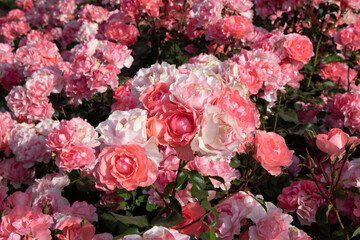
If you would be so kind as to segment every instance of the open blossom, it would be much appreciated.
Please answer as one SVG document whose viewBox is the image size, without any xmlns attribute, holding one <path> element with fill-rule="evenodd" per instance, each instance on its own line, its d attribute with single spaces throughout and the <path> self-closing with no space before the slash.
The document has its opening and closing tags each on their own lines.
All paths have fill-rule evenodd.
<svg viewBox="0 0 360 240">
<path fill-rule="evenodd" d="M 8 143 L 9 137 L 14 124 L 14 123 L 8 111 L 4 113 L 0 112 L 0 149 L 1 151 L 6 150 L 4 151 L 9 152 Z"/>
<path fill-rule="evenodd" d="M 74 145 L 68 150 L 70 151 L 64 151 L 57 155 L 55 161 L 56 165 L 62 170 L 69 172 L 70 172 L 75 169 L 79 169 L 86 166 L 91 164 L 95 159 L 94 149 L 91 148 L 83 145 Z"/>
<path fill-rule="evenodd" d="M 251 31 L 253 31 L 254 27 L 250 19 L 244 16 L 234 15 L 233 16 L 227 17 L 224 22 L 222 26 L 222 29 L 224 33 L 227 37 L 230 37 L 236 39 L 244 39 L 244 41 Z"/>
<path fill-rule="evenodd" d="M 111 114 L 106 121 L 100 123 L 96 129 L 102 136 L 98 139 L 106 145 L 109 146 L 123 145 L 133 143 L 142 144 L 146 142 L 147 138 L 146 131 L 147 111 L 137 108 L 126 111 L 116 111 Z"/>
<path fill-rule="evenodd" d="M 291 61 L 295 61 L 293 62 L 296 63 L 304 64 L 308 63 L 312 56 L 314 56 L 313 47 L 313 46 L 309 38 L 306 36 L 295 33 L 286 36 L 286 39 L 284 43 L 284 47 Z"/>
<path fill-rule="evenodd" d="M 99 163 L 96 169 L 96 176 L 100 183 L 114 191 L 115 187 L 124 188 L 129 191 L 135 189 L 139 186 L 145 187 L 154 183 L 158 174 L 158 168 L 155 162 L 147 156 L 146 150 L 138 145 L 132 144 L 109 147 L 103 149 L 98 158 L 99 159 Z"/>
<path fill-rule="evenodd" d="M 330 155 L 331 155 L 331 159 L 335 159 L 333 158 L 337 156 L 342 156 L 345 152 L 345 148 L 346 144 L 354 143 L 358 142 L 358 141 L 357 137 L 349 137 L 349 135 L 345 133 L 340 129 L 336 128 L 332 128 L 327 135 L 325 134 L 319 134 L 317 135 L 316 144 L 319 149 L 324 152 Z"/>
<path fill-rule="evenodd" d="M 325 200 L 321 196 L 315 193 L 320 191 L 317 187 L 314 181 L 307 180 L 303 180 L 294 182 L 288 187 L 283 188 L 282 193 L 277 198 L 279 201 L 278 206 L 282 208 L 287 212 L 292 212 L 296 211 L 298 218 L 302 225 L 311 225 L 311 223 L 315 222 L 316 211 Z M 324 191 L 326 189 L 321 189 Z"/>
<path fill-rule="evenodd" d="M 69 218 L 65 218 L 57 223 L 54 228 L 61 230 L 63 234 L 58 234 L 57 236 L 60 240 L 75 239 L 92 240 L 95 235 L 95 228 L 91 223 L 87 222 L 83 224 L 82 225 L 83 219 L 79 217 L 71 217 Z"/>
<path fill-rule="evenodd" d="M 222 111 L 219 107 L 211 105 L 207 105 L 201 122 L 200 123 L 200 130 L 191 143 L 191 147 L 193 151 L 213 159 L 218 160 L 222 158 L 231 158 L 237 151 L 240 145 L 246 136 L 243 130 L 234 118 L 227 113 Z"/>
<path fill-rule="evenodd" d="M 34 239 L 38 239 L 51 240 L 51 235 L 50 226 L 53 222 L 53 218 L 48 215 L 43 214 L 41 209 L 37 207 L 32 208 L 27 206 L 16 206 L 10 213 L 6 215 L 1 218 L 0 231 L 0 238 L 5 239 L 21 239 L 20 235 L 21 236 L 34 237 Z"/>
<path fill-rule="evenodd" d="M 287 167 L 291 165 L 292 161 L 292 158 L 294 151 L 288 149 L 284 139 L 279 135 L 273 132 L 268 133 L 264 131 L 258 130 L 255 133 L 255 151 L 253 156 L 256 160 L 260 162 L 263 168 L 267 170 L 270 174 L 276 176 L 281 173 L 281 166 Z"/>
</svg>

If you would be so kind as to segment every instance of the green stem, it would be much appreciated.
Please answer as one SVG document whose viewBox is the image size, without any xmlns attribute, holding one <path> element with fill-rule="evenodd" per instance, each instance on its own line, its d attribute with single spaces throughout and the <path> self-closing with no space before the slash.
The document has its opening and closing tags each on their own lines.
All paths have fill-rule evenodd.
<svg viewBox="0 0 360 240">
<path fill-rule="evenodd" d="M 273 132 L 274 131 L 275 133 L 276 129 L 278 120 L 280 108 L 281 107 L 282 97 L 281 93 L 280 93 L 278 106 L 277 111 L 277 112 L 275 120 Z"/>
<path fill-rule="evenodd" d="M 307 89 L 309 88 L 312 78 L 313 75 L 315 71 L 316 65 L 317 67 L 317 62 L 319 50 L 320 44 L 321 44 L 323 35 L 321 34 L 319 39 L 317 43 L 315 54 L 314 62 L 313 63 L 313 67 L 311 71 L 310 75 L 308 79 L 307 85 Z M 321 25 L 322 27 L 322 24 Z"/>
</svg>

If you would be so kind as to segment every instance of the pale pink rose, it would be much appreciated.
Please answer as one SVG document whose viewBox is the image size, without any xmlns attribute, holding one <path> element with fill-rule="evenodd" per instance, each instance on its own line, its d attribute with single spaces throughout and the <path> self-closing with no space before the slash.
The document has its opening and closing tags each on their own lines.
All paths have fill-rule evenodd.
<svg viewBox="0 0 360 240">
<path fill-rule="evenodd" d="M 33 198 L 33 202 L 32 205 L 38 207 L 42 209 L 48 208 L 48 214 L 51 215 L 62 210 L 65 206 L 69 204 L 68 200 L 62 196 L 62 194 L 61 190 L 54 188 L 50 188 L 40 193 L 40 194 Z"/>
<path fill-rule="evenodd" d="M 184 207 L 182 209 L 182 216 L 186 218 L 187 219 L 182 222 L 172 227 L 174 229 L 178 229 L 185 226 L 201 217 L 202 215 L 206 213 L 206 212 L 201 206 L 198 202 L 191 202 L 193 203 L 189 203 Z M 205 226 L 201 221 L 196 222 L 198 223 L 192 224 L 192 225 L 178 231 L 180 232 L 188 235 L 193 234 L 197 237 L 199 237 L 204 230 Z"/>
<path fill-rule="evenodd" d="M 207 47 L 208 51 L 209 49 L 209 54 L 214 54 L 225 51 L 224 50 L 224 45 L 230 43 L 229 39 L 230 40 L 224 32 L 222 27 L 225 21 L 223 18 L 220 19 L 214 23 L 207 25 L 204 33 L 205 35 L 205 39 L 208 41 L 215 40 L 214 44 L 209 44 Z M 224 44 L 219 47 L 218 48 L 218 44 Z M 217 52 L 214 51 L 216 50 Z"/>
<path fill-rule="evenodd" d="M 22 123 L 20 124 L 16 124 L 12 130 L 10 136 L 9 142 L 9 146 L 12 151 L 16 156 L 16 161 L 21 162 L 25 168 L 29 168 L 33 166 L 37 162 L 47 162 L 51 159 L 51 154 L 47 152 L 46 143 L 46 138 L 40 135 L 36 132 L 35 125 L 31 124 Z"/>
<path fill-rule="evenodd" d="M 49 133 L 48 132 L 48 137 L 46 141 L 47 143 L 46 145 L 50 151 L 58 152 L 65 151 L 69 151 L 72 145 L 74 144 L 75 140 L 75 129 L 74 129 L 68 124 L 66 120 L 62 120 L 59 126 Z"/>
<path fill-rule="evenodd" d="M 351 162 L 350 160 L 348 168 L 343 174 L 342 179 L 347 179 L 347 181 L 345 181 L 342 183 L 344 187 L 355 187 L 359 188 L 360 186 L 360 159 L 356 158 L 358 159 L 353 159 Z"/>
<path fill-rule="evenodd" d="M 142 144 L 146 142 L 147 138 L 146 131 L 147 111 L 137 108 L 126 111 L 116 111 L 111 114 L 106 121 L 100 123 L 96 129 L 101 135 L 99 139 L 101 142 L 107 146 L 113 146 L 129 144 L 137 143 L 138 144 Z"/>
<path fill-rule="evenodd" d="M 7 63 L 13 65 L 14 62 L 13 57 L 14 59 L 14 54 L 12 52 L 13 49 L 9 44 L 5 43 L 0 43 L 0 62 L 5 63 Z"/>
<path fill-rule="evenodd" d="M 76 106 L 82 103 L 82 99 L 88 99 L 92 97 L 95 92 L 95 91 L 90 89 L 87 84 L 89 80 L 88 78 L 84 76 L 79 76 L 74 74 L 69 76 L 64 85 L 64 91 L 66 95 L 69 99 L 69 103 Z"/>
<path fill-rule="evenodd" d="M 35 196 L 36 195 L 37 195 L 44 191 L 48 189 L 54 188 L 60 190 L 61 190 L 65 187 L 70 184 L 70 180 L 68 176 L 66 174 L 54 173 L 52 174 L 47 174 L 41 178 L 40 179 L 36 179 L 35 181 L 31 186 L 31 190 Z"/>
<path fill-rule="evenodd" d="M 259 205 L 252 197 L 244 192 L 239 192 L 231 198 L 219 205 L 216 209 L 218 212 L 219 218 L 219 222 L 214 228 L 216 235 L 219 240 L 233 240 L 235 235 L 241 234 L 240 233 L 241 224 L 242 225 L 246 223 L 246 218 L 249 218 L 250 214 L 257 205 Z M 214 220 L 213 215 L 210 215 L 210 221 Z"/>
<path fill-rule="evenodd" d="M 359 134 L 360 132 L 360 107 L 358 106 L 357 106 L 353 108 L 348 112 L 346 113 L 344 121 L 344 126 L 348 128 L 352 134 L 357 133 Z"/>
<path fill-rule="evenodd" d="M 5 112 L 5 113 L 0 112 L 0 150 L 3 151 L 8 154 L 9 152 L 8 142 L 12 128 L 13 128 L 14 122 L 11 117 L 9 112 Z"/>
<path fill-rule="evenodd" d="M 154 226 L 154 227 L 146 231 L 143 235 L 143 240 L 150 240 L 154 239 L 165 240 L 189 240 L 190 238 L 190 236 L 180 233 L 176 230 L 172 229 L 168 229 L 160 226 Z"/>
<path fill-rule="evenodd" d="M 118 78 L 117 76 L 120 72 L 118 68 L 114 65 L 112 64 L 109 64 L 105 65 L 101 65 L 100 67 L 92 69 L 91 76 L 88 82 L 87 83 L 90 90 L 95 90 L 102 93 L 106 91 L 108 87 L 108 85 L 113 89 L 115 89 L 118 85 Z"/>
<path fill-rule="evenodd" d="M 195 3 L 192 9 L 192 13 L 195 19 L 199 21 L 200 25 L 205 26 L 215 23 L 221 18 L 221 12 L 223 8 L 223 5 L 221 1 L 211 0 L 200 0 Z"/>
<path fill-rule="evenodd" d="M 159 63 L 154 64 L 149 68 L 143 68 L 138 71 L 133 79 L 132 86 L 136 91 L 134 92 L 135 96 L 142 94 L 147 88 L 151 86 L 161 82 L 165 83 L 169 85 L 175 81 L 179 71 L 176 67 L 175 65 L 171 65 L 163 61 L 160 65 Z"/>
<path fill-rule="evenodd" d="M 243 130 L 234 118 L 230 116 L 227 112 L 223 112 L 219 107 L 211 105 L 205 105 L 205 111 L 202 117 L 202 121 L 200 123 L 200 130 L 191 143 L 191 147 L 193 151 L 213 159 L 218 160 L 224 158 L 230 158 L 234 156 L 238 149 L 240 145 L 244 140 L 246 136 Z"/>
<path fill-rule="evenodd" d="M 27 109 L 27 113 L 26 117 L 28 121 L 29 122 L 40 121 L 44 120 L 48 118 L 51 118 L 55 111 L 54 110 L 51 103 L 49 103 L 49 99 L 47 98 L 36 99 L 29 95 L 31 103 L 28 107 Z"/>
<path fill-rule="evenodd" d="M 291 216 L 277 211 L 269 211 L 265 216 L 261 218 L 256 220 L 256 226 L 251 226 L 249 229 L 249 235 L 250 239 L 259 240 L 269 240 L 267 239 L 276 240 L 290 240 L 289 235 L 289 230 L 290 224 L 293 220 Z"/>
<path fill-rule="evenodd" d="M 89 20 L 100 24 L 101 23 L 107 20 L 108 16 L 108 10 L 100 6 L 93 5 L 89 4 L 87 4 L 83 6 L 78 13 L 79 18 L 85 18 Z"/>
<path fill-rule="evenodd" d="M 104 40 L 105 41 L 101 41 L 97 47 L 96 52 L 94 56 L 104 62 L 115 65 L 120 71 L 123 67 L 125 67 L 129 68 L 132 64 L 134 59 L 133 58 L 130 54 L 131 50 L 126 47 L 126 46 L 119 43 L 117 44 Z"/>
<path fill-rule="evenodd" d="M 204 106 L 212 101 L 216 97 L 220 94 L 221 90 L 221 82 L 217 78 L 210 76 L 205 75 L 202 71 L 195 71 L 188 74 L 180 75 L 176 82 L 170 85 L 169 93 L 171 93 L 170 98 L 171 101 L 180 104 L 184 105 L 188 105 L 194 108 L 201 113 L 204 110 Z"/>
<path fill-rule="evenodd" d="M 8 198 L 6 200 L 6 205 L 8 209 L 7 214 L 13 209 L 16 207 L 31 207 L 32 203 L 32 198 L 31 194 L 29 194 L 22 192 L 18 191 L 8 196 Z"/>
<path fill-rule="evenodd" d="M 342 3 L 346 5 L 345 6 L 350 8 L 354 10 L 355 12 L 359 10 L 360 10 L 360 2 L 359 2 L 356 0 L 341 0 Z"/>
<path fill-rule="evenodd" d="M 295 66 L 289 63 L 287 64 L 282 64 L 280 65 L 281 69 L 281 71 L 285 79 L 284 83 L 289 86 L 293 88 L 298 88 L 300 87 L 300 83 L 298 83 L 304 79 L 304 76 L 300 73 L 298 68 Z"/>
<path fill-rule="evenodd" d="M 305 64 L 309 62 L 312 56 L 314 56 L 313 47 L 312 43 L 311 42 L 307 36 L 302 35 L 295 33 L 286 36 L 286 39 L 284 43 L 284 47 L 291 61 L 295 62 L 293 63 Z"/>
<path fill-rule="evenodd" d="M 0 237 L 6 239 L 21 239 L 20 235 L 21 236 L 31 236 L 38 239 L 45 240 L 51 240 L 51 235 L 50 226 L 53 222 L 53 220 L 50 216 L 43 214 L 41 209 L 36 207 L 31 208 L 26 206 L 16 206 L 9 214 L 2 217 L 0 228 Z"/>
<path fill-rule="evenodd" d="M 9 93 L 9 95 L 5 98 L 7 102 L 7 105 L 9 108 L 14 114 L 17 119 L 21 119 L 25 121 L 27 112 L 28 107 L 31 103 L 30 104 L 30 99 L 28 98 L 26 88 L 25 88 L 21 86 L 15 86 L 17 87 L 13 87 Z"/>
<path fill-rule="evenodd" d="M 332 100 L 327 103 L 327 107 L 332 114 L 333 115 L 340 117 L 344 117 L 353 108 L 357 105 L 360 100 L 358 95 L 350 93 L 345 93 L 343 94 L 339 93 L 334 96 Z"/>
<path fill-rule="evenodd" d="M 214 105 L 216 105 L 235 119 L 246 135 L 251 135 L 254 131 L 256 127 L 259 127 L 260 123 L 259 117 L 259 113 L 254 103 L 251 102 L 250 99 L 241 96 L 240 92 L 237 90 L 233 90 L 229 88 L 225 88 L 219 97 L 215 100 Z"/>
<path fill-rule="evenodd" d="M 314 182 L 309 180 L 304 180 L 300 181 L 294 182 L 288 187 L 283 188 L 282 193 L 277 198 L 279 201 L 278 206 L 285 209 L 285 212 L 292 212 L 296 211 L 298 218 L 302 225 L 311 225 L 312 222 L 315 222 L 315 218 L 316 212 L 319 206 L 324 203 L 325 200 L 319 195 L 314 192 L 320 192 L 320 191 Z M 322 192 L 326 191 L 323 187 Z"/>
<path fill-rule="evenodd" d="M 88 202 L 82 201 L 84 202 L 75 201 L 70 207 L 70 204 L 69 204 L 61 210 L 61 213 L 66 215 L 70 215 L 74 217 L 84 218 L 89 222 L 96 222 L 98 221 L 98 217 L 96 213 L 96 209 L 93 205 L 89 204 L 86 203 Z"/>
<path fill-rule="evenodd" d="M 57 237 L 61 240 L 73 239 L 92 240 L 95 235 L 95 228 L 91 223 L 87 222 L 83 224 L 82 223 L 82 218 L 76 217 L 72 217 L 68 218 L 65 218 L 57 223 L 54 229 L 58 229 L 62 231 L 62 234 L 58 234 Z"/>
<path fill-rule="evenodd" d="M 104 148 L 98 157 L 99 163 L 96 169 L 96 176 L 100 183 L 104 185 L 111 190 L 115 189 L 115 187 L 124 188 L 129 191 L 135 189 L 139 186 L 145 187 L 154 183 L 158 174 L 158 168 L 154 161 L 149 158 L 146 154 L 146 150 L 138 145 L 132 144 L 124 145 Z"/>
<path fill-rule="evenodd" d="M 217 161 L 213 161 L 213 160 L 206 157 L 202 157 L 196 156 L 194 160 L 190 162 L 187 166 L 190 170 L 196 170 L 204 176 L 218 176 L 224 179 L 225 185 L 214 179 L 210 178 L 211 181 L 215 188 L 220 188 L 223 190 L 230 189 L 232 180 L 239 179 L 240 175 L 239 171 L 229 166 L 231 160 L 227 159 L 221 159 Z"/>
<path fill-rule="evenodd" d="M 277 134 L 273 132 L 268 133 L 264 131 L 258 130 L 255 133 L 255 140 L 254 138 L 255 146 L 255 151 L 253 156 L 257 161 L 261 163 L 262 167 L 268 171 L 271 175 L 278 176 L 281 172 L 281 166 L 287 167 L 292 164 L 292 157 L 294 152 L 293 150 L 289 150 L 285 142 L 284 138 Z"/>
<path fill-rule="evenodd" d="M 222 30 L 227 37 L 230 37 L 236 39 L 246 40 L 249 33 L 253 31 L 254 27 L 250 19 L 244 16 L 234 15 L 232 16 L 226 17 L 224 22 L 222 26 Z"/>
<path fill-rule="evenodd" d="M 6 179 L 10 180 L 11 184 L 16 188 L 20 188 L 21 184 L 22 183 L 31 184 L 34 178 L 35 174 L 35 169 L 30 170 L 23 167 L 23 163 L 16 161 L 16 159 L 12 158 L 8 159 L 4 159 L 4 160 L 0 162 L 0 175 Z"/>
<path fill-rule="evenodd" d="M 289 234 L 290 240 L 311 240 L 313 239 L 304 232 L 304 231 L 292 226 L 291 226 L 289 230 Z"/>
<path fill-rule="evenodd" d="M 69 121 L 64 121 L 64 124 L 75 131 L 74 132 L 73 139 L 74 139 L 73 144 L 76 145 L 84 145 L 88 147 L 93 148 L 99 146 L 100 144 L 98 140 L 98 133 L 97 133 L 92 125 L 88 123 L 86 119 L 85 120 L 79 117 L 76 118 L 73 118 Z M 63 125 L 63 121 L 60 124 Z"/>
<path fill-rule="evenodd" d="M 114 99 L 116 100 L 111 106 L 111 113 L 112 113 L 118 110 L 121 111 L 125 111 L 136 108 L 139 104 L 139 100 L 136 98 L 132 92 L 133 90 L 129 89 L 132 83 L 132 79 L 128 80 L 125 84 L 120 86 L 114 90 Z"/>
<path fill-rule="evenodd" d="M 336 157 L 340 157 L 341 158 L 345 152 L 346 143 L 347 144 L 355 143 L 359 142 L 358 138 L 354 136 L 355 137 L 351 137 L 340 129 L 336 128 L 334 128 L 329 131 L 327 135 L 325 134 L 319 134 L 317 135 L 316 144 L 319 149 L 324 152 L 330 155 L 332 160 Z"/>
<path fill-rule="evenodd" d="M 93 238 L 92 240 L 112 240 L 113 238 L 113 236 L 109 233 L 103 233 L 99 234 L 96 234 Z"/>
<path fill-rule="evenodd" d="M 71 147 L 68 151 L 61 152 L 56 156 L 55 161 L 56 165 L 58 166 L 60 170 L 70 172 L 75 169 L 80 169 L 86 166 L 91 164 L 95 159 L 95 153 L 94 149 L 88 147 L 83 145 L 76 145 Z"/>
</svg>

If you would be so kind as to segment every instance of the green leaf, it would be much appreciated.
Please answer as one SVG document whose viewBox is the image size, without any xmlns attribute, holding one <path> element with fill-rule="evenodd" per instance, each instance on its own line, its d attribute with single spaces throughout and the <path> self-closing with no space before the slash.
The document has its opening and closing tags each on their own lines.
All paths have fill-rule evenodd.
<svg viewBox="0 0 360 240">
<path fill-rule="evenodd" d="M 358 235 L 360 234 L 360 227 L 358 227 L 354 232 L 351 237 L 352 238 L 353 238 Z"/>
<path fill-rule="evenodd" d="M 216 180 L 222 183 L 223 184 L 225 184 L 225 182 L 223 178 L 219 176 L 208 176 L 208 177 Z"/>
<path fill-rule="evenodd" d="M 192 196 L 200 201 L 203 199 L 207 198 L 208 194 L 208 192 L 209 191 L 205 190 L 206 186 L 206 183 L 204 178 L 198 171 L 194 170 L 193 169 L 190 173 L 189 171 L 190 179 L 190 183 L 192 183 L 192 186 L 190 191 Z"/>
<path fill-rule="evenodd" d="M 203 199 L 200 203 L 203 209 L 210 211 L 213 215 L 214 213 L 214 221 L 209 225 L 212 227 L 217 225 L 218 223 L 218 213 L 215 207 L 213 207 L 207 199 Z"/>
<path fill-rule="evenodd" d="M 176 179 L 177 184 L 176 185 L 175 190 L 179 191 L 185 189 L 187 185 L 188 181 L 188 174 L 185 172 L 180 172 L 177 176 L 177 181 Z"/>
<path fill-rule="evenodd" d="M 252 195 L 248 193 L 248 195 L 255 199 L 264 209 L 267 213 L 268 211 L 265 201 L 263 200 L 265 199 L 262 199 L 258 197 Z"/>
<path fill-rule="evenodd" d="M 355 195 L 360 196 L 360 189 L 356 187 L 352 187 L 348 188 L 345 188 L 342 190 L 353 193 Z"/>
<path fill-rule="evenodd" d="M 324 235 L 328 235 L 329 233 L 328 218 L 327 216 L 329 207 L 327 204 L 323 204 L 317 209 L 316 216 L 316 222 L 319 226 L 321 231 Z"/>
<path fill-rule="evenodd" d="M 216 236 L 215 229 L 214 231 L 213 227 L 209 226 L 209 236 L 210 238 L 208 239 L 212 240 L 216 240 L 217 239 Z"/>
<path fill-rule="evenodd" d="M 210 240 L 210 238 L 209 233 L 203 233 L 199 236 L 198 240 Z"/>
<path fill-rule="evenodd" d="M 170 201 L 169 205 L 172 210 L 178 212 L 181 216 L 182 214 L 182 209 L 181 205 L 177 199 L 173 197 L 169 196 L 171 197 L 169 197 Z"/>
<path fill-rule="evenodd" d="M 129 200 L 132 196 L 130 192 L 125 189 L 120 189 L 116 187 L 114 191 L 120 196 L 124 198 L 125 200 Z"/>
<path fill-rule="evenodd" d="M 135 225 L 141 228 L 145 227 L 149 225 L 148 221 L 147 216 L 143 215 L 144 216 L 125 216 L 117 214 L 110 212 L 109 212 L 105 214 L 107 214 L 112 215 L 113 219 L 114 219 L 128 225 Z"/>
<path fill-rule="evenodd" d="M 322 61 L 324 64 L 328 64 L 334 62 L 342 62 L 343 60 L 342 58 L 335 53 L 336 54 L 329 55 L 325 57 Z"/>
<path fill-rule="evenodd" d="M 287 122 L 291 122 L 298 123 L 298 118 L 296 112 L 292 110 L 285 112 L 279 112 L 279 116 L 285 121 Z"/>
<path fill-rule="evenodd" d="M 171 183 L 167 184 L 165 188 L 163 193 L 165 197 L 166 196 L 169 196 L 176 183 L 174 182 L 169 182 Z"/>
<path fill-rule="evenodd" d="M 158 216 L 153 219 L 151 223 L 152 225 L 156 225 L 166 227 L 171 227 L 177 225 L 187 219 L 183 217 L 178 213 L 179 212 L 173 211 L 166 217 Z"/>
</svg>

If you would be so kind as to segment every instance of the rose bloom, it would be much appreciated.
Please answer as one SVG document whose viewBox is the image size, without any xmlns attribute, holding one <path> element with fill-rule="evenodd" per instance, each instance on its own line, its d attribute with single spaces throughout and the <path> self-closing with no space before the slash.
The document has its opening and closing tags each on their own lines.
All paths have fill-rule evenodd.
<svg viewBox="0 0 360 240">
<path fill-rule="evenodd" d="M 5 113 L 0 112 L 0 149 L 1 151 L 5 150 L 6 153 L 10 153 L 10 150 L 8 146 L 8 142 L 11 131 L 13 127 L 14 123 L 11 117 L 9 112 L 5 112 Z"/>
<path fill-rule="evenodd" d="M 154 183 L 158 174 L 158 168 L 154 161 L 147 157 L 146 150 L 138 145 L 132 144 L 124 145 L 104 148 L 98 157 L 99 163 L 95 171 L 96 177 L 98 178 L 99 182 L 107 186 L 110 190 L 114 190 L 115 187 L 124 188 L 129 191 L 135 189 L 139 186 L 144 187 L 148 186 Z"/>
<path fill-rule="evenodd" d="M 345 152 L 345 148 L 346 144 L 350 143 L 354 143 L 358 142 L 358 141 L 357 137 L 351 137 L 340 129 L 336 128 L 334 128 L 329 131 L 328 135 L 324 134 L 319 134 L 317 135 L 316 144 L 319 149 L 324 152 L 330 155 L 332 160 L 337 156 L 343 155 Z"/>
<path fill-rule="evenodd" d="M 311 42 L 308 37 L 295 33 L 286 36 L 286 39 L 284 43 L 284 47 L 290 59 L 301 64 L 305 64 L 308 63 L 312 56 L 314 55 L 313 50 L 313 46 Z"/>
<path fill-rule="evenodd" d="M 255 138 L 254 140 L 256 149 L 253 156 L 257 161 L 261 163 L 262 167 L 268 171 L 271 175 L 278 176 L 281 172 L 281 166 L 287 167 L 291 165 L 292 161 L 292 157 L 294 152 L 293 150 L 289 150 L 286 144 L 284 139 L 279 135 L 273 132 L 268 133 L 264 131 L 258 130 L 255 133 Z"/>
<path fill-rule="evenodd" d="M 175 226 L 171 228 L 178 229 L 185 226 L 201 217 L 202 215 L 206 213 L 206 212 L 201 206 L 198 202 L 191 202 L 193 203 L 188 203 L 182 210 L 182 216 L 186 218 L 188 220 L 185 220 L 179 224 Z M 181 232 L 181 233 L 189 235 L 194 233 L 196 237 L 199 237 L 203 231 L 203 230 L 205 226 L 202 222 L 203 221 L 198 221 L 198 222 L 179 231 Z"/>
<path fill-rule="evenodd" d="M 292 217 L 290 215 L 282 213 L 280 209 L 280 211 L 269 211 L 265 216 L 261 218 L 256 220 L 256 226 L 251 226 L 249 229 L 249 235 L 250 239 L 263 240 L 290 240 L 289 235 L 289 228 L 292 221 Z"/>
<path fill-rule="evenodd" d="M 63 234 L 58 234 L 57 237 L 61 240 L 79 239 L 86 240 L 92 240 L 95 234 L 95 228 L 91 223 L 87 222 L 83 224 L 82 225 L 83 220 L 82 218 L 76 217 L 72 217 L 68 218 L 65 218 L 60 221 L 56 224 L 55 228 L 61 230 Z"/>
<path fill-rule="evenodd" d="M 69 172 L 70 172 L 75 169 L 80 169 L 80 168 L 89 164 L 95 160 L 94 149 L 91 148 L 83 145 L 79 145 L 77 146 L 72 146 L 69 151 L 66 151 L 62 152 L 56 156 L 55 162 L 58 167 L 62 170 Z"/>
<path fill-rule="evenodd" d="M 30 239 L 34 239 L 51 240 L 51 235 L 50 226 L 53 222 L 53 218 L 48 215 L 43 214 L 41 209 L 37 207 L 32 208 L 27 206 L 17 206 L 7 215 L 6 215 L 1 218 L 0 231 L 0 239 L 22 239 L 21 236 L 29 237 L 32 236 Z"/>
<path fill-rule="evenodd" d="M 241 39 L 246 38 L 246 37 L 250 32 L 254 30 L 254 27 L 250 19 L 244 16 L 238 15 L 232 15 L 234 16 L 227 17 L 224 22 L 222 26 L 222 29 L 225 34 L 229 37 L 231 37 L 235 39 Z"/>
</svg>

